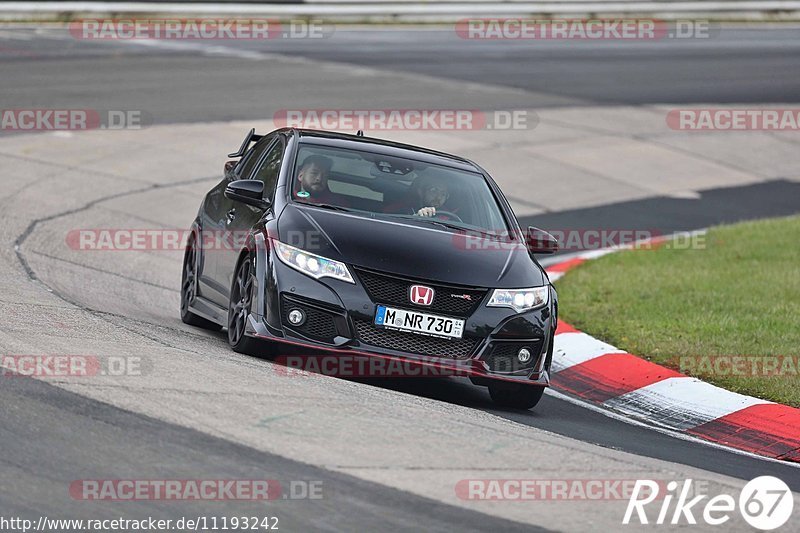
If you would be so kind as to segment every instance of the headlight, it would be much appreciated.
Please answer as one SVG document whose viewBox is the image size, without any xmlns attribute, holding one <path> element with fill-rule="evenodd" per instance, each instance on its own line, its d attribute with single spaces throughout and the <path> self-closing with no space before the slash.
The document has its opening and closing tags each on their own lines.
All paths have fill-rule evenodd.
<svg viewBox="0 0 800 533">
<path fill-rule="evenodd" d="M 541 307 L 547 304 L 549 297 L 549 286 L 544 286 L 535 288 L 519 289 L 495 289 L 487 305 L 491 307 L 506 307 L 511 308 L 519 313 Z"/>
<path fill-rule="evenodd" d="M 284 264 L 295 269 L 316 279 L 327 277 L 341 280 L 350 283 L 355 283 L 347 267 L 344 263 L 332 260 L 288 245 L 277 240 L 273 240 L 277 255 Z"/>
</svg>

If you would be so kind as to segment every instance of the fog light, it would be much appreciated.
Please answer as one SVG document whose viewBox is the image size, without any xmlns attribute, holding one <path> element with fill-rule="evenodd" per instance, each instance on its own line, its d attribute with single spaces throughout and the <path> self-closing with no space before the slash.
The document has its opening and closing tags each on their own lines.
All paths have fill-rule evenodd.
<svg viewBox="0 0 800 533">
<path fill-rule="evenodd" d="M 305 316 L 304 312 L 299 309 L 292 309 L 288 315 L 288 319 L 291 324 L 295 326 L 301 325 L 305 320 Z"/>
<path fill-rule="evenodd" d="M 517 356 L 520 363 L 526 363 L 530 361 L 532 356 L 530 351 L 527 348 L 523 347 L 518 352 Z"/>
</svg>

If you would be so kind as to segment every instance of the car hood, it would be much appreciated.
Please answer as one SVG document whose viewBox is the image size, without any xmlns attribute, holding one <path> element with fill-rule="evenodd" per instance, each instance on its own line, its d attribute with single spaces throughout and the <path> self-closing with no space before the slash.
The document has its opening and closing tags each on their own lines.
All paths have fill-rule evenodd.
<svg viewBox="0 0 800 533">
<path fill-rule="evenodd" d="M 308 251 L 355 266 L 414 278 L 475 287 L 517 288 L 539 286 L 548 283 L 544 274 L 522 245 L 464 235 L 449 229 L 403 222 L 399 219 L 376 219 L 318 208 L 312 208 L 290 204 L 281 213 L 278 224 L 278 230 L 281 241 Z"/>
</svg>

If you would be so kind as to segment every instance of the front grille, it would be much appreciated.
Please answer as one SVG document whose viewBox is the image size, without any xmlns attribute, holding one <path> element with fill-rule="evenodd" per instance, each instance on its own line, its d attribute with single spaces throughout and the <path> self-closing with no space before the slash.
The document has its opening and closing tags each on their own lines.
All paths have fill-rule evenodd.
<svg viewBox="0 0 800 533">
<path fill-rule="evenodd" d="M 282 306 L 282 321 L 285 326 L 301 334 L 306 337 L 316 340 L 331 343 L 338 333 L 334 320 L 335 314 L 320 309 L 283 296 L 281 300 Z M 306 316 L 305 322 L 299 326 L 292 325 L 288 320 L 289 311 L 296 308 L 302 310 Z"/>
<path fill-rule="evenodd" d="M 511 373 L 524 370 L 529 370 L 533 368 L 538 360 L 542 346 L 542 340 L 534 340 L 536 341 L 514 342 L 498 342 L 494 343 L 483 358 L 492 372 Z M 523 346 L 528 348 L 532 355 L 531 360 L 526 363 L 520 363 L 517 357 L 517 353 Z"/>
<path fill-rule="evenodd" d="M 421 280 L 413 280 L 357 268 L 356 272 L 374 302 L 379 303 L 392 304 L 407 307 L 412 305 L 409 299 L 410 286 L 416 284 L 428 286 L 434 289 L 434 298 L 432 304 L 423 309 L 456 316 L 468 316 L 480 303 L 486 293 L 486 289 L 474 289 L 428 282 Z M 460 298 L 456 296 L 467 296 L 468 298 Z"/>
<path fill-rule="evenodd" d="M 466 359 L 472 354 L 480 340 L 468 338 L 456 339 L 445 339 L 375 327 L 371 322 L 360 320 L 354 320 L 357 333 L 360 340 L 364 343 L 375 346 L 407 353 L 454 359 Z"/>
</svg>

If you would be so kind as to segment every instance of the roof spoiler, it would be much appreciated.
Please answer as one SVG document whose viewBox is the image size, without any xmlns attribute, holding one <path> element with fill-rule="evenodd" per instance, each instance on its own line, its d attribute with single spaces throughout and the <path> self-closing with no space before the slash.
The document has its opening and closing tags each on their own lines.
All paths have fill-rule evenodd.
<svg viewBox="0 0 800 533">
<path fill-rule="evenodd" d="M 249 146 L 251 142 L 257 142 L 263 138 L 263 135 L 259 135 L 255 133 L 255 128 L 252 128 L 247 135 L 244 140 L 238 151 L 233 153 L 228 154 L 228 158 L 237 158 L 243 156 Z"/>
</svg>

